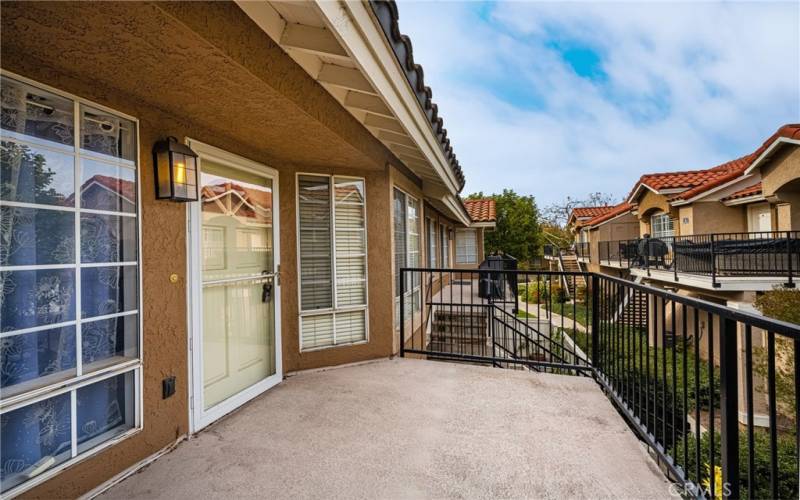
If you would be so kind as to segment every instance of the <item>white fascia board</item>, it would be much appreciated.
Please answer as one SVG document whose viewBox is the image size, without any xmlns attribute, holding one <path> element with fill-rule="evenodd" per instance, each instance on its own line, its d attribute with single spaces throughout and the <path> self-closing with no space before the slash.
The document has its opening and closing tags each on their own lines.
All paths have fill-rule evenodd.
<svg viewBox="0 0 800 500">
<path fill-rule="evenodd" d="M 753 203 L 758 202 L 767 201 L 763 194 L 759 194 L 757 195 L 753 195 L 742 198 L 727 201 L 722 203 L 726 206 L 735 206 Z"/>
<path fill-rule="evenodd" d="M 660 194 L 656 190 L 644 183 L 639 183 L 639 184 L 631 195 L 627 201 L 629 203 L 633 203 L 633 199 L 634 200 L 638 197 L 639 193 L 643 187 L 651 191 L 656 194 Z"/>
<path fill-rule="evenodd" d="M 745 174 L 749 174 L 755 169 L 759 167 L 775 150 L 783 144 L 792 144 L 800 146 L 800 140 L 796 139 L 792 139 L 785 137 L 779 137 L 755 160 L 753 162 L 748 168 L 745 172 Z"/>
<path fill-rule="evenodd" d="M 456 218 L 460 222 L 467 227 L 471 226 L 472 222 L 466 210 L 458 200 L 455 195 L 449 194 L 441 198 L 441 200 L 449 210 Z"/>
<path fill-rule="evenodd" d="M 751 178 L 751 175 L 743 174 L 741 176 L 729 181 L 709 190 L 699 194 L 696 196 L 687 200 L 677 200 L 671 203 L 672 206 L 683 206 L 703 199 L 737 184 Z"/>
<path fill-rule="evenodd" d="M 496 226 L 496 222 L 474 222 L 469 225 L 469 227 L 474 228 L 495 228 Z"/>
<path fill-rule="evenodd" d="M 411 87 L 380 25 L 367 2 L 338 2 L 326 0 L 315 0 L 315 5 L 325 20 L 328 27 L 336 36 L 362 71 L 367 79 L 383 99 L 433 168 L 446 187 L 455 195 L 459 192 L 458 183 L 441 147 L 438 137 L 434 134 L 427 116 Z"/>
<path fill-rule="evenodd" d="M 586 226 L 590 229 L 596 229 L 605 224 L 609 223 L 626 215 L 627 215 L 633 211 L 629 210 L 624 212 L 623 212 L 609 219 L 593 225 L 589 226 Z"/>
</svg>

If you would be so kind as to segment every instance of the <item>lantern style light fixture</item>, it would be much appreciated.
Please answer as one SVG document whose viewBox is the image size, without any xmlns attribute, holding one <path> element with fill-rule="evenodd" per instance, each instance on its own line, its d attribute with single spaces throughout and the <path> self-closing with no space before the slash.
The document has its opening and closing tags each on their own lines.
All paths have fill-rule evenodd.
<svg viewBox="0 0 800 500">
<path fill-rule="evenodd" d="M 198 173 L 196 160 L 198 156 L 193 150 L 177 141 L 175 137 L 170 136 L 166 139 L 157 142 L 153 148 L 156 185 L 156 198 L 182 202 L 198 200 Z"/>
</svg>

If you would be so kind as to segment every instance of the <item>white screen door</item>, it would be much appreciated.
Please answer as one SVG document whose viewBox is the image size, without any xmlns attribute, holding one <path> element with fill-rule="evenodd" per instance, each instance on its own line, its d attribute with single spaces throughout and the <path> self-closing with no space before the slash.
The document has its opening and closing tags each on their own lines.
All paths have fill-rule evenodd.
<svg viewBox="0 0 800 500">
<path fill-rule="evenodd" d="M 191 147 L 200 154 L 200 202 L 194 204 L 191 211 L 193 300 L 192 349 L 193 374 L 192 393 L 193 430 L 198 430 L 279 382 L 281 378 L 278 322 L 279 308 L 277 270 L 277 173 L 273 170 L 192 141 Z"/>
</svg>

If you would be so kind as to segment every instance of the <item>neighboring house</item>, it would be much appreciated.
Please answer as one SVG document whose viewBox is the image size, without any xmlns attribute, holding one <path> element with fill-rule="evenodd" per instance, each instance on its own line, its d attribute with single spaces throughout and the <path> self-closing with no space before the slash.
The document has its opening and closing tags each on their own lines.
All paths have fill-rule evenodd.
<svg viewBox="0 0 800 500">
<path fill-rule="evenodd" d="M 477 199 L 475 200 L 465 200 L 464 205 L 473 222 L 469 227 L 457 229 L 455 235 L 456 251 L 455 268 L 474 268 L 485 259 L 484 238 L 484 232 L 493 230 L 496 225 L 496 207 L 494 199 Z"/>
<path fill-rule="evenodd" d="M 484 258 L 483 233 L 496 223 L 492 200 L 460 201 L 464 177 L 419 66 L 414 63 L 409 39 L 399 33 L 396 5 L 383 2 L 50 3 L 2 2 L 2 175 L 3 245 L 0 264 L 2 350 L 0 484 L 3 496 L 74 497 L 87 492 L 213 422 L 274 385 L 294 371 L 392 356 L 399 349 L 400 268 L 424 266 L 475 269 Z M 155 187 L 171 181 L 155 175 L 154 145 L 172 135 L 200 156 L 174 160 L 172 182 L 181 197 L 197 192 L 197 202 L 183 203 L 157 199 Z M 404 288 L 408 314 L 422 314 L 422 298 L 442 285 L 419 281 Z"/>
<path fill-rule="evenodd" d="M 567 223 L 567 228 L 575 236 L 574 247 L 575 253 L 578 260 L 585 263 L 589 263 L 590 259 L 590 249 L 591 245 L 588 223 L 591 219 L 601 216 L 613 210 L 613 206 L 603 205 L 605 206 L 583 207 L 576 207 L 571 210 Z"/>
</svg>

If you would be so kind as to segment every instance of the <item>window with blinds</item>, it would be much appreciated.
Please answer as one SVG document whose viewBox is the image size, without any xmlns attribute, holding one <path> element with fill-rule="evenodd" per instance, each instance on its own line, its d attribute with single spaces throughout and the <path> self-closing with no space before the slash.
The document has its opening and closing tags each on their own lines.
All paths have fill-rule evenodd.
<svg viewBox="0 0 800 500">
<path fill-rule="evenodd" d="M 419 201 L 395 187 L 393 197 L 394 201 L 393 210 L 394 242 L 395 272 L 395 325 L 399 325 L 400 311 L 400 295 L 401 291 L 400 276 L 400 269 L 404 267 L 415 268 L 420 266 Z M 412 273 L 412 276 L 406 276 L 407 281 L 404 288 L 404 311 L 407 320 L 411 314 L 420 310 L 421 290 L 419 273 Z"/>
<path fill-rule="evenodd" d="M 364 341 L 367 339 L 367 277 L 365 187 L 363 179 L 336 176 L 300 175 L 298 179 L 298 240 L 299 253 L 301 350 L 308 350 Z"/>
<path fill-rule="evenodd" d="M 477 256 L 476 233 L 474 229 L 456 230 L 456 264 L 473 264 L 477 263 Z"/>
</svg>

